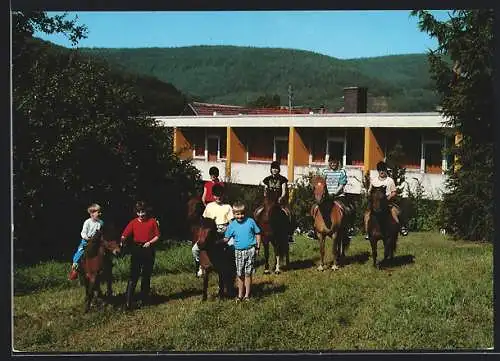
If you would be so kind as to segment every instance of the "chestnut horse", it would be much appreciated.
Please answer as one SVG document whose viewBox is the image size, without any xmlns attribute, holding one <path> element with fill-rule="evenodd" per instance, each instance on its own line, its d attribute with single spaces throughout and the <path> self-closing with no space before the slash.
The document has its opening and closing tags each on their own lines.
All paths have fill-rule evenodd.
<svg viewBox="0 0 500 361">
<path fill-rule="evenodd" d="M 289 266 L 289 247 L 288 238 L 290 226 L 290 219 L 278 203 L 272 192 L 267 192 L 264 201 L 262 210 L 258 212 L 256 208 L 254 214 L 254 218 L 261 231 L 262 242 L 264 247 L 265 264 L 264 273 L 269 275 L 269 244 L 272 244 L 275 257 L 274 273 L 277 274 L 281 273 L 280 265 L 283 258 L 285 259 L 285 267 Z"/>
<path fill-rule="evenodd" d="M 377 268 L 377 244 L 378 240 L 383 240 L 384 248 L 384 259 L 378 263 L 379 268 L 387 261 L 393 258 L 397 243 L 400 226 L 394 219 L 391 214 L 386 194 L 386 189 L 385 185 L 380 187 L 372 187 L 369 196 L 369 201 L 370 217 L 368 221 L 368 229 L 367 229 L 372 251 L 373 266 Z"/>
<path fill-rule="evenodd" d="M 95 296 L 102 298 L 102 294 L 100 285 L 102 280 L 106 281 L 107 288 L 106 297 L 112 297 L 112 263 L 111 254 L 116 255 L 120 252 L 120 247 L 118 242 L 113 240 L 108 240 L 108 234 L 98 231 L 89 241 L 86 247 L 80 263 L 79 272 L 80 278 L 86 290 L 85 305 L 85 312 L 90 311 L 90 306 Z"/>
<path fill-rule="evenodd" d="M 235 289 L 234 284 L 236 276 L 236 269 L 234 257 L 234 249 L 226 245 L 219 237 L 217 233 L 217 228 L 214 220 L 202 216 L 205 207 L 199 197 L 193 197 L 188 202 L 188 221 L 190 225 L 190 229 L 192 246 L 197 242 L 200 249 L 200 265 L 204 271 L 203 278 L 203 283 L 202 300 L 205 301 L 208 297 L 208 290 L 209 274 L 214 270 L 218 275 L 218 297 L 222 299 L 225 295 L 232 297 L 235 293 Z"/>
<path fill-rule="evenodd" d="M 333 252 L 333 259 L 332 270 L 338 270 L 345 258 L 345 252 L 349 246 L 350 240 L 347 233 L 347 227 L 344 209 L 340 203 L 336 201 L 332 202 L 325 199 L 326 187 L 326 182 L 324 178 L 320 176 L 314 176 L 311 180 L 314 196 L 316 203 L 311 208 L 311 215 L 313 218 L 314 228 L 320 243 L 320 263 L 317 270 L 324 271 L 325 245 L 326 237 L 331 237 L 333 241 L 332 254 Z"/>
</svg>

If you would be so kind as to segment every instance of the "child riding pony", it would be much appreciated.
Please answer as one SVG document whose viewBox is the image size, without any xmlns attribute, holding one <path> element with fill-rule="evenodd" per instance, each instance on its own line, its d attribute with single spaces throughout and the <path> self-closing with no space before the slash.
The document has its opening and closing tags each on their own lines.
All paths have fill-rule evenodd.
<svg viewBox="0 0 500 361">
<path fill-rule="evenodd" d="M 394 219 L 391 213 L 386 195 L 386 188 L 382 186 L 380 187 L 372 187 L 369 196 L 369 206 L 370 214 L 367 225 L 368 237 L 369 238 L 372 250 L 373 266 L 377 267 L 377 244 L 378 240 L 382 240 L 384 245 L 384 257 L 382 261 L 378 263 L 379 267 L 387 261 L 393 258 L 397 243 L 399 230 L 400 227 L 398 222 Z"/>
<path fill-rule="evenodd" d="M 314 196 L 316 202 L 311 209 L 311 215 L 313 218 L 314 228 L 320 243 L 320 264 L 317 270 L 324 271 L 325 241 L 326 237 L 331 237 L 333 241 L 332 254 L 333 252 L 333 261 L 332 270 L 338 270 L 344 259 L 345 254 L 350 242 L 347 232 L 344 209 L 340 203 L 336 201 L 333 202 L 325 201 L 326 182 L 324 178 L 320 176 L 314 176 L 311 180 Z"/>
</svg>

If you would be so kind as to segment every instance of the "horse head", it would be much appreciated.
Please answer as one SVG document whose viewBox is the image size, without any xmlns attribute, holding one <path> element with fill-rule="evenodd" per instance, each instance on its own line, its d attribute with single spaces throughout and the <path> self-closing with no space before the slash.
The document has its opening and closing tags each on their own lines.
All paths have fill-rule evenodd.
<svg viewBox="0 0 500 361">
<path fill-rule="evenodd" d="M 198 219 L 203 216 L 202 215 L 204 211 L 204 206 L 202 202 L 200 197 L 193 197 L 188 200 L 187 207 L 187 217 L 189 221 Z"/>
<path fill-rule="evenodd" d="M 120 239 L 120 233 L 114 222 L 106 222 L 104 227 L 99 231 L 100 235 L 98 235 L 100 241 L 106 250 L 116 256 L 121 252 L 120 241 L 116 241 Z"/>
<path fill-rule="evenodd" d="M 113 255 L 117 256 L 121 251 L 120 243 L 118 241 L 114 240 L 104 240 L 104 245 L 105 249 L 113 254 Z"/>
<path fill-rule="evenodd" d="M 192 243 L 197 243 L 200 248 L 205 246 L 211 243 L 211 241 L 215 240 L 217 229 L 214 219 L 202 217 L 201 216 L 199 224 L 193 229 L 193 236 Z"/>
<path fill-rule="evenodd" d="M 386 188 L 385 186 L 382 186 L 378 187 L 372 187 L 371 191 L 369 196 L 370 210 L 375 213 L 379 213 L 388 209 L 388 203 L 386 195 Z"/>
<path fill-rule="evenodd" d="M 319 176 L 313 176 L 311 180 L 311 184 L 313 188 L 313 192 L 315 200 L 318 204 L 321 203 L 322 200 L 324 196 L 326 188 L 326 181 L 323 177 Z"/>
</svg>

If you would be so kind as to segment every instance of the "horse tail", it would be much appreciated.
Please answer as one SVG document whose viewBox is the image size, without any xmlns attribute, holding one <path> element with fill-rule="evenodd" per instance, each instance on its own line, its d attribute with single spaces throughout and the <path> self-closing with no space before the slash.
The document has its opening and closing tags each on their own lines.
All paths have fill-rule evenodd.
<svg viewBox="0 0 500 361">
<path fill-rule="evenodd" d="M 350 237 L 348 235 L 348 231 L 346 221 L 346 211 L 344 206 L 340 201 L 335 201 L 332 205 L 336 208 L 332 210 L 332 214 L 335 219 L 335 223 L 336 223 L 339 234 L 341 238 L 340 239 L 341 245 L 344 252 L 347 251 L 350 245 L 351 241 Z"/>
<path fill-rule="evenodd" d="M 286 250 L 284 246 L 288 244 L 288 240 L 289 220 L 286 214 L 278 204 L 272 207 L 269 213 L 269 225 L 271 229 L 272 233 L 271 240 L 273 240 L 277 250 L 281 257 L 283 256 Z"/>
</svg>

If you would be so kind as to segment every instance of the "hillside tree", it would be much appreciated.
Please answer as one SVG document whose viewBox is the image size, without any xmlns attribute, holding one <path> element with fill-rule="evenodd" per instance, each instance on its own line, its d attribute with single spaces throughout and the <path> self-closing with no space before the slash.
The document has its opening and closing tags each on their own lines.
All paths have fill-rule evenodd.
<svg viewBox="0 0 500 361">
<path fill-rule="evenodd" d="M 456 165 L 449 169 L 440 217 L 443 226 L 455 237 L 467 240 L 493 241 L 493 212 L 494 186 L 493 182 L 494 166 L 493 154 L 494 142 L 494 87 L 493 67 L 494 39 L 493 35 L 494 9 L 480 9 L 478 10 L 456 10 L 451 12 L 449 20 L 439 21 L 427 10 L 414 10 L 411 15 L 419 17 L 419 28 L 438 40 L 438 49 L 429 52 L 430 71 L 440 98 L 441 112 L 445 118 L 451 134 L 459 134 L 458 143 L 447 151 L 456 158 Z"/>
</svg>

